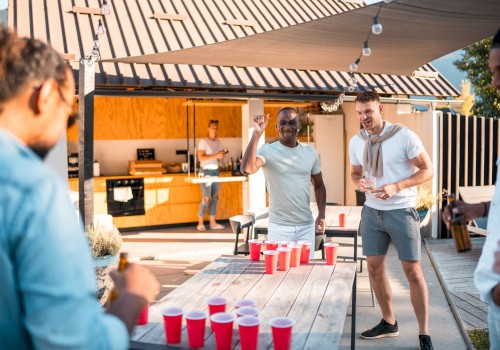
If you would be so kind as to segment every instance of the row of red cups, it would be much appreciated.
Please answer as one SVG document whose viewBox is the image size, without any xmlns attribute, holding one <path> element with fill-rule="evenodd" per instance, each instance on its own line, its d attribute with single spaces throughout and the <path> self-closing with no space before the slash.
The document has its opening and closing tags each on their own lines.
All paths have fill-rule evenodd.
<svg viewBox="0 0 500 350">
<path fill-rule="evenodd" d="M 208 308 L 210 316 L 210 324 L 215 336 L 216 350 L 228 350 L 232 348 L 233 323 L 235 320 L 238 325 L 240 340 L 240 345 L 242 350 L 257 350 L 259 327 L 261 322 L 258 309 L 255 308 L 256 302 L 250 299 L 243 299 L 235 302 L 235 306 L 237 319 L 231 314 L 226 312 L 227 299 L 223 297 L 212 297 L 207 300 Z M 199 348 L 204 346 L 207 312 L 198 310 L 190 311 L 184 314 L 183 310 L 179 307 L 168 307 L 163 309 L 163 317 L 167 344 L 177 344 L 181 342 L 182 319 L 184 315 L 186 319 L 189 346 L 193 348 Z M 277 317 L 270 320 L 269 323 L 272 329 L 274 348 L 280 350 L 289 350 L 291 345 L 291 340 L 292 328 L 294 321 L 288 318 L 282 317 Z"/>
<path fill-rule="evenodd" d="M 278 242 L 272 241 L 266 241 L 266 250 L 262 252 L 265 258 L 266 273 L 271 274 L 275 273 L 279 265 L 279 270 L 286 271 L 291 267 L 296 267 L 303 263 L 309 263 L 310 251 L 312 243 L 304 240 L 296 243 L 291 241 L 287 241 L 281 242 L 282 247 L 278 248 Z M 324 244 L 327 265 L 335 265 L 336 263 L 337 252 L 339 247 L 338 243 L 329 242 Z M 253 261 L 260 261 L 260 252 L 262 245 L 262 241 L 255 239 L 247 241 L 249 242 L 250 258 Z"/>
</svg>

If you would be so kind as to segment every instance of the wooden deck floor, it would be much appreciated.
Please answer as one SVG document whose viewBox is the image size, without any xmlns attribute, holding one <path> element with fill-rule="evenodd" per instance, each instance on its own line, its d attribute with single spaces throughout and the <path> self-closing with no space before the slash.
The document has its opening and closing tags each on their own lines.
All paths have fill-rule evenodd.
<svg viewBox="0 0 500 350">
<path fill-rule="evenodd" d="M 456 253 L 453 239 L 435 240 L 428 240 L 427 242 L 433 256 L 435 262 L 441 274 L 452 299 L 460 314 L 464 327 L 466 330 L 487 328 L 487 304 L 480 300 L 479 295 L 474 285 L 473 276 L 485 239 L 483 236 L 476 238 L 472 238 L 473 248 L 471 251 L 464 253 Z"/>
</svg>

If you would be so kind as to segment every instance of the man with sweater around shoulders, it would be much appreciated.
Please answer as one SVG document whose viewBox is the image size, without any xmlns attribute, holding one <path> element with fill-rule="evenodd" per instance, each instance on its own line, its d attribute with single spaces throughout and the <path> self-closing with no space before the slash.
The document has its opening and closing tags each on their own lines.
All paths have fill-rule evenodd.
<svg viewBox="0 0 500 350">
<path fill-rule="evenodd" d="M 363 241 L 363 254 L 367 256 L 367 262 L 370 280 L 382 312 L 382 319 L 378 325 L 360 334 L 363 339 L 376 339 L 386 337 L 395 337 L 399 335 L 398 325 L 392 307 L 392 292 L 386 270 L 386 256 L 391 240 L 395 246 L 405 274 L 410 285 L 410 298 L 418 322 L 420 350 L 433 350 L 428 328 L 428 291 L 420 263 L 421 255 L 421 241 L 418 215 L 415 208 L 416 204 L 417 186 L 430 179 L 433 175 L 432 163 L 418 136 L 412 131 L 400 124 L 393 124 L 382 118 L 384 108 L 376 91 L 363 91 L 355 100 L 356 113 L 363 128 L 350 140 L 349 149 L 351 168 L 351 179 L 355 186 L 366 194 L 366 201 L 362 210 L 360 229 Z"/>
</svg>

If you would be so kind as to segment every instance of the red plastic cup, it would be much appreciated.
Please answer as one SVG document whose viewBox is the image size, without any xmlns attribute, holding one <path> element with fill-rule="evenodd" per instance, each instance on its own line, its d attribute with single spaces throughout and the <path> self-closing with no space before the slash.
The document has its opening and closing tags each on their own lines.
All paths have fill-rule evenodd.
<svg viewBox="0 0 500 350">
<path fill-rule="evenodd" d="M 288 247 L 292 249 L 291 254 L 290 265 L 291 267 L 295 267 L 300 266 L 300 262 L 302 247 L 303 246 L 299 244 L 295 244 Z"/>
<path fill-rule="evenodd" d="M 139 325 L 144 325 L 148 323 L 149 305 L 145 305 L 147 306 L 143 308 L 137 320 L 136 324 Z"/>
<path fill-rule="evenodd" d="M 227 299 L 223 297 L 212 297 L 207 300 L 207 302 L 210 316 L 217 313 L 224 312 L 226 311 Z M 210 323 L 212 331 L 213 329 L 213 325 L 211 321 Z"/>
<path fill-rule="evenodd" d="M 290 269 L 291 255 L 292 249 L 287 247 L 283 247 L 276 249 L 279 253 L 278 260 L 279 270 L 282 271 L 287 271 Z"/>
<path fill-rule="evenodd" d="M 345 213 L 339 213 L 339 225 L 340 227 L 344 227 L 345 225 Z"/>
<path fill-rule="evenodd" d="M 324 244 L 326 259 L 326 264 L 329 265 L 335 265 L 336 263 L 338 253 L 338 249 L 339 245 L 338 243 L 329 242 Z"/>
<path fill-rule="evenodd" d="M 301 265 L 303 263 L 309 263 L 310 256 L 310 252 L 312 243 L 308 241 L 300 241 L 299 244 L 302 245 L 301 256 L 300 261 Z"/>
<path fill-rule="evenodd" d="M 252 299 L 240 299 L 235 302 L 235 308 L 237 309 L 241 307 L 250 307 L 255 308 L 256 306 L 256 301 Z"/>
<path fill-rule="evenodd" d="M 277 268 L 278 258 L 279 252 L 275 250 L 267 250 L 263 252 L 263 253 L 265 257 L 265 261 L 266 273 L 268 274 L 272 274 L 276 273 Z"/>
<path fill-rule="evenodd" d="M 276 241 L 267 240 L 269 241 L 265 241 L 266 246 L 266 250 L 276 250 L 278 247 L 278 242 Z"/>
<path fill-rule="evenodd" d="M 282 241 L 278 243 L 282 244 L 281 245 L 281 247 L 287 247 L 296 243 L 293 241 Z"/>
<path fill-rule="evenodd" d="M 292 331 L 292 327 L 296 321 L 286 317 L 275 317 L 268 321 L 272 330 L 272 334 L 274 346 L 274 350 L 291 350 Z"/>
<path fill-rule="evenodd" d="M 253 316 L 257 317 L 259 314 L 259 310 L 253 307 L 243 307 L 236 309 L 236 315 L 238 318 L 244 316 Z"/>
<path fill-rule="evenodd" d="M 187 325 L 188 343 L 191 348 L 200 348 L 204 346 L 205 330 L 207 313 L 204 311 L 196 311 L 190 311 L 187 313 L 185 315 Z"/>
<path fill-rule="evenodd" d="M 223 297 L 212 297 L 207 300 L 207 302 L 210 316 L 216 313 L 222 312 L 226 312 L 227 299 Z"/>
<path fill-rule="evenodd" d="M 234 316 L 229 313 L 221 312 L 213 315 L 210 318 L 215 336 L 216 348 L 218 350 L 230 350 L 232 347 L 233 321 L 235 320 Z"/>
<path fill-rule="evenodd" d="M 163 315 L 164 325 L 166 336 L 166 344 L 177 344 L 181 342 L 181 331 L 183 311 L 180 307 L 168 307 L 163 309 Z"/>
<path fill-rule="evenodd" d="M 251 261 L 259 261 L 260 259 L 260 254 L 262 242 L 261 241 L 256 239 L 253 239 L 248 241 L 249 244 L 250 258 Z"/>
<path fill-rule="evenodd" d="M 237 319 L 236 321 L 238 325 L 239 331 L 240 342 L 241 350 L 256 350 L 258 346 L 258 336 L 260 321 L 259 317 L 251 316 L 244 316 Z"/>
</svg>

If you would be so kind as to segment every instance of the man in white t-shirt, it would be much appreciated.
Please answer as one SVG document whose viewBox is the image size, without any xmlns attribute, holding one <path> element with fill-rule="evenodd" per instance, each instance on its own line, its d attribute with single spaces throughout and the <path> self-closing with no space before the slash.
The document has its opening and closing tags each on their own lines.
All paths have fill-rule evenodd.
<svg viewBox="0 0 500 350">
<path fill-rule="evenodd" d="M 295 109 L 288 107 L 279 110 L 276 127 L 279 133 L 279 141 L 269 144 L 265 144 L 257 150 L 258 141 L 264 132 L 269 120 L 269 115 L 264 118 L 254 120 L 254 130 L 248 146 L 243 156 L 241 167 L 243 173 L 252 174 L 262 168 L 266 179 L 266 183 L 269 194 L 269 215 L 268 236 L 269 240 L 284 241 L 309 241 L 314 248 L 315 240 L 315 234 L 323 234 L 325 230 L 326 189 L 322 178 L 317 151 L 308 145 L 297 142 L 297 134 L 301 127 L 299 115 Z M 310 207 L 310 185 L 311 181 L 313 184 L 315 196 L 318 207 L 318 217 L 314 220 Z M 314 249 L 311 249 L 311 258 L 314 258 Z"/>
<path fill-rule="evenodd" d="M 490 202 L 485 202 L 470 204 L 459 201 L 456 203 L 458 208 L 454 209 L 455 213 L 464 215 L 466 220 L 470 220 L 480 217 L 488 216 L 487 227 L 487 235 L 479 261 L 475 272 L 474 283 L 482 298 L 488 305 L 488 325 L 490 344 L 490 349 L 496 350 L 500 349 L 500 209 L 500 157 L 496 161 L 497 169 L 496 187 L 493 198 Z M 500 94 L 500 29 L 493 38 L 489 58 L 489 64 L 492 75 L 492 85 Z M 448 206 L 443 209 L 443 220 L 449 229 L 451 222 L 451 214 L 450 209 Z"/>
<path fill-rule="evenodd" d="M 391 240 L 395 246 L 410 286 L 411 301 L 418 321 L 420 349 L 433 349 L 428 329 L 428 292 L 420 263 L 420 252 L 421 242 L 418 215 L 416 211 L 416 186 L 428 180 L 433 176 L 432 163 L 419 138 L 414 132 L 399 124 L 393 124 L 382 119 L 383 107 L 376 91 L 365 91 L 356 97 L 356 112 L 363 129 L 350 140 L 349 148 L 351 167 L 351 180 L 367 196 L 362 212 L 360 229 L 363 240 L 363 254 L 367 256 L 368 269 L 373 288 L 381 309 L 383 318 L 380 323 L 371 329 L 361 333 L 361 338 L 374 339 L 386 337 L 395 337 L 399 335 L 398 326 L 392 308 L 392 293 L 386 271 L 386 256 Z M 375 178 L 375 185 L 370 182 Z"/>
<path fill-rule="evenodd" d="M 219 159 L 222 159 L 228 151 L 222 144 L 219 138 L 217 138 L 218 126 L 218 120 L 210 120 L 208 127 L 208 137 L 200 139 L 197 151 L 197 155 L 204 177 L 219 176 Z M 204 222 L 204 217 L 208 206 L 209 209 L 209 227 L 216 230 L 223 229 L 223 225 L 217 223 L 215 218 L 216 214 L 216 208 L 219 198 L 219 192 L 220 182 L 208 182 L 199 184 L 202 192 L 202 197 L 198 213 L 199 221 L 197 227 L 197 231 L 207 231 Z"/>
</svg>

